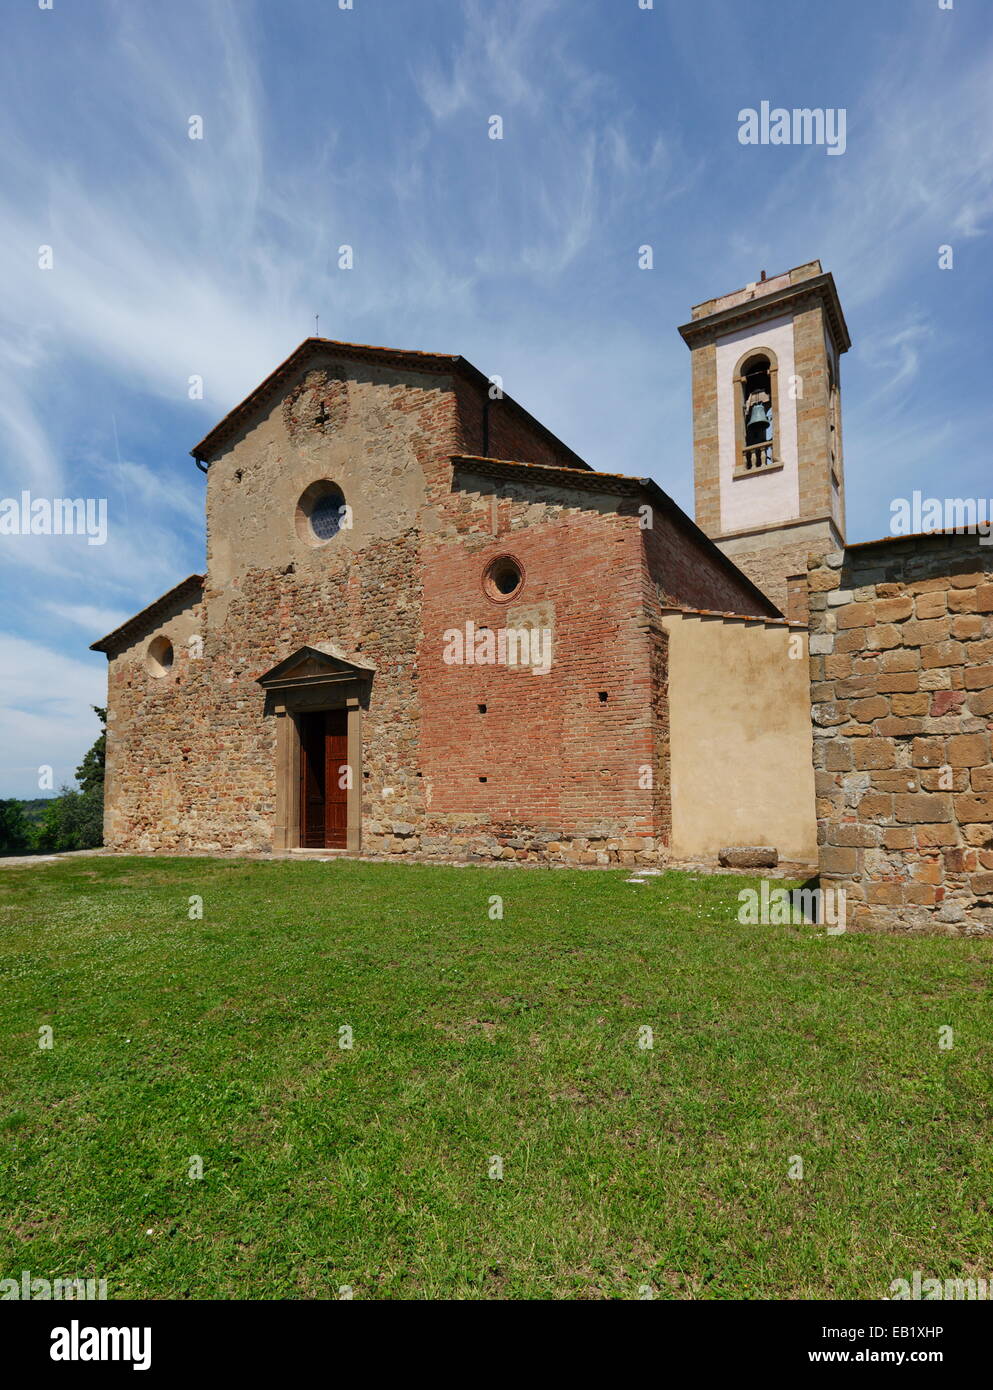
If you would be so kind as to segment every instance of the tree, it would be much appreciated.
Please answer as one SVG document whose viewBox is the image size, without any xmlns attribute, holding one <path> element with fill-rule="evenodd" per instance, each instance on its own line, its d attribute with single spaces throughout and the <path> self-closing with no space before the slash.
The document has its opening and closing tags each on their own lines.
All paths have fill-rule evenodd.
<svg viewBox="0 0 993 1390">
<path fill-rule="evenodd" d="M 106 723 L 107 709 L 94 706 L 92 708 L 101 721 L 101 732 L 76 770 L 76 779 L 83 794 L 98 790 L 102 800 L 105 775 L 106 745 Z"/>
<path fill-rule="evenodd" d="M 101 721 L 101 732 L 75 772 L 79 790 L 64 785 L 45 808 L 42 824 L 35 838 L 34 847 L 41 852 L 61 852 L 99 847 L 103 842 L 103 806 L 106 750 L 106 708 L 92 707 Z"/>
<path fill-rule="evenodd" d="M 17 799 L 0 800 L 0 856 L 16 855 L 29 852 L 31 847 L 31 826 L 25 815 L 22 803 Z"/>
<path fill-rule="evenodd" d="M 64 785 L 57 797 L 52 799 L 46 807 L 41 827 L 35 842 L 36 850 L 45 853 L 62 852 L 99 847 L 102 843 L 103 817 L 102 795 L 98 792 L 82 792 Z"/>
</svg>

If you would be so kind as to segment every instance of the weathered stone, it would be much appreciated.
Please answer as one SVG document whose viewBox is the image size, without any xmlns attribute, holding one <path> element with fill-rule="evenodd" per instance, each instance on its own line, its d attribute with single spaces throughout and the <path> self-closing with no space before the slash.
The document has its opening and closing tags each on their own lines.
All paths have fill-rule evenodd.
<svg viewBox="0 0 993 1390">
<path fill-rule="evenodd" d="M 719 849 L 718 861 L 724 867 L 744 868 L 775 867 L 779 861 L 778 850 L 772 846 L 730 846 Z"/>
<path fill-rule="evenodd" d="M 952 813 L 951 797 L 943 794 L 919 793 L 909 793 L 894 795 L 894 815 L 896 820 L 901 823 L 946 822 L 951 819 Z"/>
<path fill-rule="evenodd" d="M 951 767 L 976 767 L 990 762 L 990 740 L 987 734 L 973 733 L 952 737 L 948 740 L 947 753 L 947 761 Z"/>
<path fill-rule="evenodd" d="M 955 811 L 959 821 L 965 823 L 993 823 L 993 793 L 970 793 L 960 795 L 955 797 Z"/>
</svg>

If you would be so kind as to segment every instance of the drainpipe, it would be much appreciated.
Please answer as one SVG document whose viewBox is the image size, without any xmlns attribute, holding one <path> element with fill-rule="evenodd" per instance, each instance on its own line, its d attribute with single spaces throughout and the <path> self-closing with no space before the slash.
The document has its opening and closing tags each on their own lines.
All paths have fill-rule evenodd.
<svg viewBox="0 0 993 1390">
<path fill-rule="evenodd" d="M 206 475 L 209 469 L 209 465 L 205 466 L 201 461 L 199 457 L 194 456 L 194 460 L 198 468 Z"/>
</svg>

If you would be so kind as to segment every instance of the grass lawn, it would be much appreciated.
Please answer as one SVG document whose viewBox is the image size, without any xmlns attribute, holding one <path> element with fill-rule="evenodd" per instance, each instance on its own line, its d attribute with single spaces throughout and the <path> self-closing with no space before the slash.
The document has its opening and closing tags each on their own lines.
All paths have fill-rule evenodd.
<svg viewBox="0 0 993 1390">
<path fill-rule="evenodd" d="M 637 887 L 621 872 L 533 871 L 368 864 L 81 857 L 46 867 L 0 869 L 0 1277 L 107 1277 L 110 1298 L 329 1298 L 349 1284 L 356 1298 L 637 1298 L 642 1285 L 664 1298 L 883 1298 L 894 1278 L 993 1276 L 991 941 L 824 935 L 817 927 L 739 926 L 737 892 L 755 879 L 668 874 Z M 203 897 L 203 920 L 189 920 L 189 895 Z M 490 919 L 490 895 L 503 896 L 503 920 Z M 654 1048 L 638 1047 L 641 1026 L 654 1029 Z M 954 1047 L 939 1049 L 939 1029 L 954 1028 Z M 503 1180 L 488 1176 L 493 1155 L 503 1158 Z M 53 1028 L 53 1047 L 38 1047 L 42 1026 Z M 353 1048 L 339 1047 L 341 1026 L 353 1029 Z M 793 1156 L 803 1159 L 803 1180 L 789 1177 Z"/>
</svg>

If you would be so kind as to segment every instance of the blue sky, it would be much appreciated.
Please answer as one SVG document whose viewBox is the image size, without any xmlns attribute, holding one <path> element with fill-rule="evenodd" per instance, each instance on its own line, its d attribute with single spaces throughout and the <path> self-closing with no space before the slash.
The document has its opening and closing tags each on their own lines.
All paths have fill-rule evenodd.
<svg viewBox="0 0 993 1390">
<path fill-rule="evenodd" d="M 990 227 L 993 222 L 993 19 L 988 0 L 851 0 L 731 3 L 700 0 L 468 0 L 290 0 L 57 1 L 46 11 L 25 0 L 0 17 L 0 495 L 107 497 L 110 537 L 102 547 L 69 537 L 0 536 L 0 795 L 36 795 L 39 765 L 67 781 L 98 728 L 88 705 L 104 701 L 106 660 L 87 645 L 203 563 L 203 480 L 187 451 L 314 327 L 328 337 L 465 354 L 596 467 L 652 476 L 693 514 L 688 352 L 675 331 L 695 302 L 816 257 L 835 275 L 853 339 L 842 377 L 850 540 L 887 533 L 891 499 L 914 491 L 990 498 Z M 740 145 L 737 112 L 761 104 L 846 109 L 848 149 Z M 938 270 L 938 246 L 953 246 L 954 270 Z M 337 247 L 354 247 L 354 269 L 338 269 Z M 654 247 L 654 270 L 638 270 L 640 245 Z M 188 399 L 190 375 L 204 377 L 204 400 Z M 504 118 L 503 141 L 487 137 L 492 114 Z M 203 117 L 203 140 L 187 138 L 192 115 Z M 53 268 L 38 268 L 39 246 L 52 246 Z"/>
</svg>

